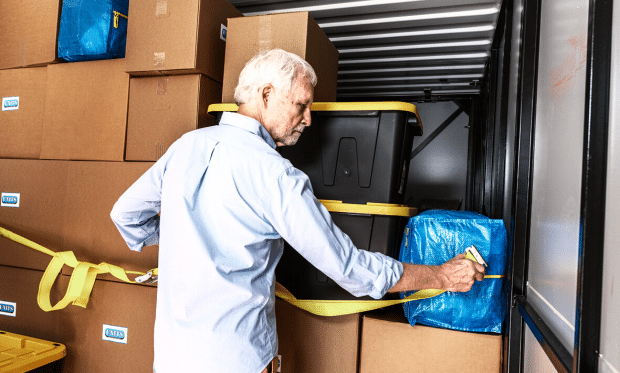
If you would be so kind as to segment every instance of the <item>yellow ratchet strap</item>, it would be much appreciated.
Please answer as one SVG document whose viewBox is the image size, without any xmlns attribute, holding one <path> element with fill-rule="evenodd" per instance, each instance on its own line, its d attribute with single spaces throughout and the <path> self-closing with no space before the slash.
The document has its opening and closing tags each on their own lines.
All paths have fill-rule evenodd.
<svg viewBox="0 0 620 373">
<path fill-rule="evenodd" d="M 122 18 L 128 19 L 128 16 L 125 15 L 117 11 L 113 11 L 114 16 L 113 23 L 114 28 L 118 28 L 119 26 L 119 17 L 124 17 Z"/>
<path fill-rule="evenodd" d="M 129 283 L 137 283 L 128 278 L 127 273 L 140 275 L 145 279 L 156 279 L 158 272 L 157 268 L 153 269 L 146 273 L 131 271 L 126 271 L 122 268 L 106 263 L 95 264 L 78 261 L 72 251 L 66 251 L 57 253 L 3 228 L 0 226 L 0 235 L 28 247 L 49 255 L 53 257 L 40 282 L 37 300 L 41 309 L 47 312 L 62 309 L 71 304 L 86 308 L 97 275 L 109 273 L 119 279 Z M 442 294 L 446 290 L 431 289 L 421 290 L 403 299 L 389 300 L 300 300 L 296 298 L 283 286 L 276 282 L 275 295 L 299 308 L 320 316 L 336 316 L 363 312 L 416 300 L 425 299 Z M 52 306 L 50 299 L 50 291 L 64 264 L 74 268 L 70 280 L 66 294 L 56 305 Z M 484 279 L 495 278 L 501 278 L 505 275 L 486 275 Z"/>
<path fill-rule="evenodd" d="M 338 316 L 363 312 L 416 300 L 431 298 L 445 292 L 445 290 L 431 289 L 421 290 L 403 299 L 387 300 L 300 300 L 296 298 L 286 289 L 280 284 L 276 282 L 276 296 L 299 308 L 320 316 Z"/>
<path fill-rule="evenodd" d="M 276 282 L 276 287 L 275 292 L 278 297 L 299 308 L 320 316 L 338 316 L 369 311 L 376 309 L 417 300 L 431 298 L 446 292 L 446 290 L 432 289 L 427 289 L 418 291 L 402 299 L 386 300 L 300 300 L 296 298 L 283 286 Z M 485 275 L 484 279 L 492 279 L 503 278 L 505 275 Z M 477 262 L 474 256 L 468 252 L 466 258 Z"/>
<path fill-rule="evenodd" d="M 137 283 L 128 278 L 127 273 L 131 274 L 146 275 L 141 272 L 127 271 L 117 266 L 106 263 L 95 264 L 78 261 L 73 252 L 69 251 L 61 252 L 54 252 L 40 245 L 3 228 L 0 226 L 0 235 L 28 247 L 49 255 L 53 257 L 50 263 L 45 271 L 40 283 L 37 298 L 38 303 L 41 309 L 47 312 L 62 309 L 71 303 L 74 305 L 86 308 L 97 275 L 108 273 L 121 280 L 131 283 Z M 61 270 L 65 264 L 75 269 L 72 273 L 66 294 L 56 305 L 52 306 L 50 299 L 50 292 L 53 285 Z M 157 268 L 149 271 L 153 276 L 157 276 Z"/>
</svg>

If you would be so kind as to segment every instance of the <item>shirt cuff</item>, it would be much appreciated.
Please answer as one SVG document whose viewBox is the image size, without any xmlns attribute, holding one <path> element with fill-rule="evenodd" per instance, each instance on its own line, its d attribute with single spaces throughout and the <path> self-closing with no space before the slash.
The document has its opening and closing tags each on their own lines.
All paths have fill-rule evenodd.
<svg viewBox="0 0 620 373">
<path fill-rule="evenodd" d="M 397 282 L 401 279 L 404 271 L 403 264 L 399 261 L 392 258 L 385 256 L 383 276 L 379 276 L 375 284 L 375 288 L 377 293 L 369 295 L 375 299 L 379 299 L 385 295 L 389 290 L 395 286 Z"/>
<path fill-rule="evenodd" d="M 128 244 L 131 250 L 134 251 L 141 252 L 143 247 L 147 246 L 156 245 L 159 243 L 159 230 L 157 230 L 154 234 L 142 242 L 132 246 Z"/>
<path fill-rule="evenodd" d="M 150 237 L 145 240 L 144 245 L 145 246 L 157 245 L 159 242 L 159 231 L 157 231 Z"/>
</svg>

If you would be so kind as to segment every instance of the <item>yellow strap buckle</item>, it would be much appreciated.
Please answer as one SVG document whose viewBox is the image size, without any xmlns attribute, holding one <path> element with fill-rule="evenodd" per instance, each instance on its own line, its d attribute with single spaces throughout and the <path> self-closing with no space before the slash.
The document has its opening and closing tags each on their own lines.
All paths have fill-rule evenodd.
<svg viewBox="0 0 620 373">
<path fill-rule="evenodd" d="M 141 276 L 139 276 L 134 279 L 136 283 L 152 284 L 153 283 L 157 282 L 158 278 L 157 271 L 158 273 L 158 269 L 154 269 L 149 271 L 145 274 Z"/>
<path fill-rule="evenodd" d="M 117 11 L 113 11 L 114 16 L 113 23 L 114 28 L 118 28 L 119 24 L 119 18 L 122 17 L 126 19 L 129 17 Z"/>
</svg>

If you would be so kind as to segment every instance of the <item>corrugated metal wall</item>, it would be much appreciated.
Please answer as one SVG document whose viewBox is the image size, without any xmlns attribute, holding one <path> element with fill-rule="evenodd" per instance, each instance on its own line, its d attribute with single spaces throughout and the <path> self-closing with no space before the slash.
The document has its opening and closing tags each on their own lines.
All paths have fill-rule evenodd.
<svg viewBox="0 0 620 373">
<path fill-rule="evenodd" d="M 470 97 L 478 95 L 488 60 L 502 1 L 496 0 L 348 0 L 326 1 L 322 0 L 294 1 L 265 0 L 261 1 L 230 0 L 246 16 L 307 10 L 339 50 L 338 101 L 360 101 L 372 99 L 413 101 L 426 96 L 436 98 Z"/>
</svg>

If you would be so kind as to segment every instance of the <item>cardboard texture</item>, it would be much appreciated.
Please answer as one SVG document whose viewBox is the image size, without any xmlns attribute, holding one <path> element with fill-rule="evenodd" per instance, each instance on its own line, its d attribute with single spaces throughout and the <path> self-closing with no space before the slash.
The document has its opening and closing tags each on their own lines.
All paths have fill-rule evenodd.
<svg viewBox="0 0 620 373">
<path fill-rule="evenodd" d="M 314 315 L 293 306 L 282 300 L 276 299 L 276 316 L 282 372 L 309 373 L 323 372 L 356 373 L 358 354 L 360 318 L 359 314 L 331 317 L 323 317 Z"/>
<path fill-rule="evenodd" d="M 105 262 L 119 266 L 126 270 L 144 272 L 157 267 L 158 246 L 148 247 L 141 252 L 134 252 L 129 249 L 110 218 L 110 213 L 114 204 L 126 189 L 135 182 L 154 162 L 95 162 L 0 159 L 0 192 L 5 193 L 20 193 L 19 207 L 0 207 L 0 226 L 20 235 L 55 252 L 73 251 L 79 261 L 97 264 Z M 0 242 L 0 265 L 45 270 L 52 258 L 48 255 L 1 237 Z M 121 281 L 110 275 L 99 275 L 98 278 Z M 71 274 L 74 268 L 63 266 L 63 274 Z"/>
<path fill-rule="evenodd" d="M 227 18 L 241 17 L 242 13 L 225 0 L 132 0 L 129 5 L 130 23 L 129 21 L 126 49 L 126 71 L 132 75 L 147 75 L 200 73 L 222 83 L 225 46 L 225 33 L 222 29 L 222 25 L 227 26 Z"/>
<path fill-rule="evenodd" d="M 41 159 L 93 160 L 108 161 L 124 161 L 124 156 L 129 85 L 129 75 L 124 72 L 124 59 L 119 59 L 69 63 L 49 65 L 47 69 L 48 74 L 45 110 L 41 146 Z"/>
<path fill-rule="evenodd" d="M 47 71 L 45 67 L 0 70 L 0 97 L 3 103 L 0 118 L 0 158 L 27 158 L 38 159 L 40 155 L 41 135 L 45 102 Z"/>
<path fill-rule="evenodd" d="M 130 251 L 110 217 L 110 213 L 117 199 L 154 163 L 147 162 L 71 162 L 68 170 L 65 203 L 63 208 L 64 222 L 62 229 L 63 243 L 64 249 L 74 252 L 78 260 L 97 264 L 104 262 L 119 266 L 128 271 L 137 271 L 144 272 L 157 267 L 158 251 L 158 246 L 147 247 L 141 252 Z M 99 279 L 106 279 L 116 281 L 121 281 L 108 274 L 98 276 Z M 72 274 L 73 268 L 65 266 L 63 270 L 63 274 Z M 136 275 L 130 275 L 131 280 Z"/>
<path fill-rule="evenodd" d="M 304 58 L 314 69 L 318 78 L 318 83 L 314 92 L 314 101 L 336 101 L 336 91 L 338 60 L 338 52 L 336 48 L 314 20 L 307 12 L 297 12 L 295 13 L 255 16 L 229 19 L 224 71 L 222 102 L 226 103 L 234 102 L 234 90 L 238 83 L 239 74 L 247 62 L 257 53 L 274 48 L 280 48 Z"/>
<path fill-rule="evenodd" d="M 420 325 L 411 326 L 403 315 L 376 315 L 370 314 L 363 317 L 360 362 L 360 373 L 390 372 L 395 373 L 423 373 L 450 372 L 469 373 L 490 372 L 501 372 L 502 366 L 502 335 L 472 333 L 428 327 Z"/>
<path fill-rule="evenodd" d="M 207 113 L 207 109 L 210 104 L 219 102 L 221 95 L 221 84 L 201 74 L 182 75 L 155 77 L 131 78 L 130 83 L 130 89 L 125 160 L 140 161 L 157 161 L 165 152 L 173 142 L 189 131 L 216 124 L 215 118 Z"/>
<path fill-rule="evenodd" d="M 65 203 L 69 162 L 13 159 L 0 159 L 0 193 L 20 193 L 19 207 L 0 206 L 0 226 L 54 251 L 63 251 L 63 212 L 65 208 Z M 0 236 L 0 265 L 4 265 L 41 270 L 45 270 L 51 260 L 50 256 L 17 243 L 6 238 Z"/>
<path fill-rule="evenodd" d="M 41 0 L 33 1 L 11 0 L 1 0 L 0 5 L 0 47 L 0 69 L 4 69 L 48 64 L 57 61 L 57 40 L 61 6 L 61 0 Z"/>
<path fill-rule="evenodd" d="M 15 304 L 13 317 L 0 313 L 0 330 L 31 337 L 57 342 L 58 340 L 59 318 L 60 314 L 56 312 L 45 312 L 37 305 L 37 295 L 40 281 L 44 272 L 20 268 L 0 266 L 0 303 L 5 304 L 9 302 Z M 54 304 L 61 299 L 61 294 L 58 286 L 54 286 L 50 295 L 50 299 Z"/>
<path fill-rule="evenodd" d="M 151 372 L 153 361 L 153 341 L 156 301 L 156 288 L 138 285 L 96 280 L 87 308 L 70 305 L 63 310 L 57 311 L 61 327 L 57 341 L 65 345 L 67 349 L 63 372 L 69 373 L 78 372 L 104 372 L 108 373 Z M 126 344 L 103 340 L 103 324 L 127 328 L 126 337 Z M 59 276 L 60 289 L 66 289 L 69 281 L 69 276 Z"/>
</svg>

